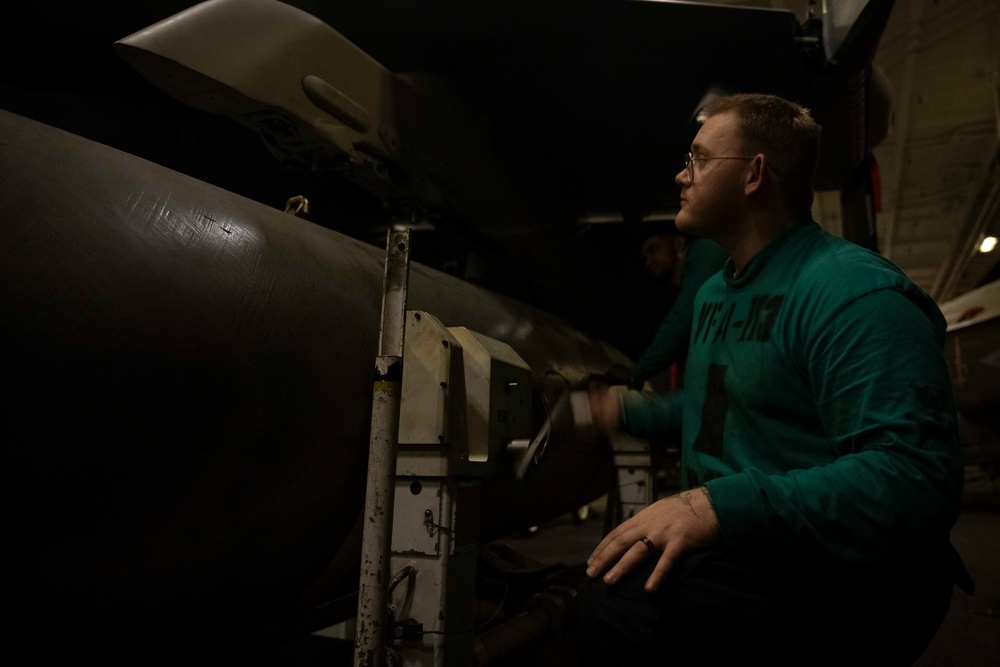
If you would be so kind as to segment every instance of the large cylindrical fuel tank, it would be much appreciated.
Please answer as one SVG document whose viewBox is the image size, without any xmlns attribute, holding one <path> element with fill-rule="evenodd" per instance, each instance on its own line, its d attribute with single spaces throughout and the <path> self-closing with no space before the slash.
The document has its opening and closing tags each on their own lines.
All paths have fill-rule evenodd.
<svg viewBox="0 0 1000 667">
<path fill-rule="evenodd" d="M 137 636 L 180 643 L 264 622 L 285 610 L 322 599 L 323 586 L 343 581 L 353 572 L 356 528 L 363 506 L 372 385 L 379 330 L 384 251 L 133 156 L 0 110 L 0 366 L 6 390 L 0 413 L 6 464 L 4 537 L 9 557 L 2 576 L 18 636 L 98 642 Z M 426 267 L 411 266 L 408 307 L 432 313 L 448 326 L 460 325 L 509 344 L 532 368 L 536 392 L 554 377 L 572 387 L 626 359 L 620 353 L 545 314 Z M 578 432 L 552 440 L 540 464 L 519 482 L 503 467 L 484 484 L 482 540 L 547 521 L 604 493 L 612 472 L 605 442 Z"/>
</svg>

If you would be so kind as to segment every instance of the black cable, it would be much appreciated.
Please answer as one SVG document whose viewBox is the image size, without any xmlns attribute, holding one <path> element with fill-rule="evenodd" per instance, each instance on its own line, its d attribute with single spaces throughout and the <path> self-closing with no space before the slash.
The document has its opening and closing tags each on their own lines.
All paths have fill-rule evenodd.
<svg viewBox="0 0 1000 667">
<path fill-rule="evenodd" d="M 394 590 L 402 581 L 408 577 L 413 570 L 413 566 L 407 566 L 394 576 L 388 587 L 387 591 L 390 595 Z"/>
<path fill-rule="evenodd" d="M 552 414 L 548 399 L 547 399 L 545 390 L 549 388 L 544 385 L 545 381 L 551 376 L 555 376 L 565 384 L 563 391 L 567 391 L 571 386 L 567 378 L 557 371 L 549 369 L 544 372 L 542 390 L 540 393 L 540 399 L 547 419 L 551 421 Z"/>
</svg>

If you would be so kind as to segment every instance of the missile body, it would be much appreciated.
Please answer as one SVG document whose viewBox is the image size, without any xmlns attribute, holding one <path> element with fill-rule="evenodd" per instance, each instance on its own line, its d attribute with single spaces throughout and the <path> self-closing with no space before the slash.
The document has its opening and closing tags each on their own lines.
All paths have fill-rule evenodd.
<svg viewBox="0 0 1000 667">
<path fill-rule="evenodd" d="M 9 559 L 3 578 L 20 620 L 11 633 L 23 638 L 58 636 L 68 642 L 165 641 L 175 646 L 266 623 L 280 614 L 319 602 L 350 586 L 356 574 L 385 251 L 119 151 L 0 110 L 0 364 L 7 389 L 1 412 L 7 461 L 5 525 Z M 408 308 L 430 312 L 448 326 L 463 326 L 508 344 L 532 367 L 535 423 L 546 418 L 540 398 L 556 384 L 575 387 L 627 358 L 555 318 L 417 263 L 410 268 Z M 540 463 L 519 481 L 503 461 L 483 484 L 482 541 L 540 523 L 587 503 L 606 491 L 612 472 L 606 443 L 585 433 L 568 430 L 554 435 Z"/>
</svg>

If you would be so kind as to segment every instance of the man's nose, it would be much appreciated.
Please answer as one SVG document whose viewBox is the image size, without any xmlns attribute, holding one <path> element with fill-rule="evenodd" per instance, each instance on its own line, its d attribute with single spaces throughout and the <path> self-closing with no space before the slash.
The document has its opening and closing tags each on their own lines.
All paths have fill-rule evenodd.
<svg viewBox="0 0 1000 667">
<path fill-rule="evenodd" d="M 680 170 L 676 175 L 674 181 L 679 185 L 683 187 L 690 185 L 690 181 L 688 171 L 686 167 Z"/>
</svg>

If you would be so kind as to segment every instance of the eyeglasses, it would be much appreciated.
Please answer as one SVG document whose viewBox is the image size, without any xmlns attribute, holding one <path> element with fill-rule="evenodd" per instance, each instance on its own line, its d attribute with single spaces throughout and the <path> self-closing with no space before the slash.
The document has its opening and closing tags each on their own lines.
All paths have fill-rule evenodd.
<svg viewBox="0 0 1000 667">
<path fill-rule="evenodd" d="M 692 153 L 688 152 L 685 159 L 685 167 L 688 172 L 689 179 L 693 184 L 694 178 L 694 162 L 697 161 L 720 160 L 729 160 L 733 159 L 746 160 L 752 160 L 755 156 L 736 156 L 714 157 L 694 157 Z"/>
</svg>

